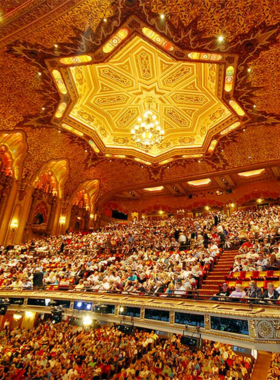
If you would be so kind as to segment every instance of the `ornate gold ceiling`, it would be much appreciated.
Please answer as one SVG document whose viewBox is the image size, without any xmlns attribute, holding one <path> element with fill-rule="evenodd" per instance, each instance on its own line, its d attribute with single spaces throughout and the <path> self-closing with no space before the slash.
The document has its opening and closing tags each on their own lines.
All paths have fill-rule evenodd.
<svg viewBox="0 0 280 380">
<path fill-rule="evenodd" d="M 98 178 L 100 182 L 99 198 L 120 188 L 149 187 L 162 182 L 170 184 L 184 177 L 185 181 L 210 177 L 223 172 L 252 170 L 278 164 L 280 160 L 279 151 L 280 122 L 279 103 L 279 20 L 280 8 L 276 3 L 265 0 L 255 1 L 240 0 L 218 1 L 198 0 L 194 2 L 179 0 L 172 1 L 112 0 L 4 0 L 0 5 L 2 16 L 0 20 L 0 69 L 2 74 L 0 80 L 0 126 L 2 130 L 16 133 L 20 132 L 26 142 L 26 155 L 22 172 L 32 177 L 46 161 L 66 159 L 69 164 L 69 178 L 65 185 L 65 193 L 72 194 L 82 181 Z M 199 132 L 199 120 L 194 117 L 201 112 L 200 118 L 206 117 L 209 100 L 201 106 L 192 107 L 189 103 L 179 103 L 178 99 L 164 82 L 162 88 L 152 85 L 152 78 L 143 77 L 143 73 L 136 63 L 137 48 L 132 46 L 137 39 L 147 54 L 171 65 L 166 70 L 172 75 L 172 66 L 193 68 L 193 79 L 186 76 L 185 87 L 194 83 L 194 89 L 181 89 L 179 84 L 174 83 L 174 90 L 185 96 L 197 94 L 225 107 L 231 115 L 224 116 L 211 126 L 198 146 L 192 147 L 190 127 Z M 166 131 L 170 146 L 163 147 L 150 156 L 130 145 L 129 122 L 125 125 L 117 125 L 127 106 L 142 113 L 144 98 L 155 94 L 159 110 L 156 110 Z M 71 116 L 79 95 L 72 71 L 81 71 L 86 80 L 85 87 L 91 85 L 91 97 L 80 99 L 90 111 L 89 115 L 99 119 L 101 128 L 93 129 L 88 121 L 82 120 L 78 121 Z M 124 87 L 120 92 L 124 105 L 109 105 L 102 102 L 109 92 L 102 93 L 95 84 L 99 81 L 112 88 L 114 96 L 120 87 L 100 74 L 101 67 L 113 69 L 133 82 L 128 92 Z M 215 95 L 208 89 L 206 82 L 200 84 L 194 73 L 201 72 L 205 80 L 208 66 L 216 67 Z M 111 52 L 105 53 L 102 49 L 122 27 L 129 29 L 129 35 Z M 148 27 L 173 46 L 173 50 L 166 50 L 142 34 L 142 27 Z M 160 110 L 169 110 L 164 102 L 158 101 L 159 96 L 173 103 L 178 114 L 186 120 L 186 125 L 180 126 L 171 115 Z M 226 78 L 225 69 L 230 66 L 234 67 L 233 88 L 229 92 L 225 91 L 224 83 Z M 219 61 L 197 59 L 192 61 L 187 55 L 193 52 L 208 55 L 214 54 L 223 56 Z M 59 59 L 75 57 L 88 54 L 91 58 L 91 62 L 62 64 Z M 67 89 L 65 95 L 60 91 L 52 73 L 55 68 L 60 72 Z M 154 68 L 155 73 L 163 82 L 165 73 L 154 58 L 149 65 Z M 238 115 L 230 105 L 231 100 L 236 101 L 245 112 L 245 116 Z M 134 67 L 129 71 L 118 67 L 126 62 Z M 180 142 L 176 129 L 183 130 L 185 139 Z M 224 43 L 218 46 L 217 38 L 222 33 L 224 37 Z M 130 47 L 135 50 L 132 56 L 124 56 Z M 160 21 L 159 13 L 165 13 L 165 21 Z M 135 92 L 141 90 L 142 94 L 132 93 L 131 88 L 135 84 Z M 100 76 L 90 79 L 88 74 Z M 118 139 L 116 131 L 120 131 L 122 135 Z M 216 147 L 211 144 L 217 140 Z"/>
<path fill-rule="evenodd" d="M 45 61 L 61 95 L 61 100 L 51 121 L 77 134 L 90 136 L 89 143 L 100 156 L 141 159 L 143 163 L 165 164 L 173 159 L 199 157 L 212 154 L 222 136 L 241 126 L 248 121 L 249 117 L 236 101 L 233 95 L 238 56 L 231 54 L 212 54 L 186 49 L 180 49 L 140 21 L 137 17 L 133 16 L 94 52 L 60 59 L 51 58 Z M 137 123 L 137 119 L 149 108 L 155 112 L 165 133 L 162 144 L 154 147 L 147 152 L 136 146 L 131 137 L 131 128 Z"/>
<path fill-rule="evenodd" d="M 219 90 L 222 86 L 223 80 L 222 70 L 215 63 L 187 62 L 177 61 L 139 37 L 134 37 L 108 62 L 99 64 L 70 67 L 79 98 L 68 116 L 91 129 L 96 131 L 106 148 L 120 148 L 122 154 L 127 153 L 127 149 L 137 149 L 131 138 L 130 130 L 137 123 L 137 119 L 150 107 L 156 113 L 165 132 L 164 141 L 159 147 L 153 147 L 147 155 L 157 156 L 175 149 L 202 147 L 208 131 L 219 124 L 225 128 L 229 124 L 221 122 L 228 120 L 232 125 L 232 114 L 219 97 Z"/>
</svg>

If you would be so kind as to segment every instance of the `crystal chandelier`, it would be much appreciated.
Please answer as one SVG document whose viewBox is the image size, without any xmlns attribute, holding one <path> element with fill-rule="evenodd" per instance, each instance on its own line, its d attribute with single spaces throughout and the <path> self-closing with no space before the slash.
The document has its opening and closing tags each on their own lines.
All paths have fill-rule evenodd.
<svg viewBox="0 0 280 380">
<path fill-rule="evenodd" d="M 164 134 L 164 130 L 160 126 L 156 116 L 151 110 L 147 110 L 144 114 L 142 118 L 138 117 L 138 124 L 131 129 L 131 133 L 132 139 L 136 144 L 140 148 L 146 151 L 150 150 L 153 146 L 157 146 L 161 144 L 163 140 Z"/>
</svg>

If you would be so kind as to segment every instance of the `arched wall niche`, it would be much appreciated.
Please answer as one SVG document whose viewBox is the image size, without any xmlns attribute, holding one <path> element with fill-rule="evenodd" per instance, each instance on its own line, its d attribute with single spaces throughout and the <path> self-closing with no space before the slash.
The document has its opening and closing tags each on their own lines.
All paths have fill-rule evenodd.
<svg viewBox="0 0 280 380">
<path fill-rule="evenodd" d="M 43 191 L 53 193 L 53 195 L 57 195 L 59 198 L 63 198 L 64 192 L 64 185 L 68 177 L 69 173 L 69 164 L 67 160 L 52 160 L 43 164 L 39 170 L 33 177 L 31 180 L 31 183 L 35 189 L 36 188 L 43 189 Z"/>
<path fill-rule="evenodd" d="M 92 228 L 94 221 L 95 201 L 98 194 L 99 188 L 99 182 L 98 178 L 93 180 L 87 180 L 81 183 L 76 190 L 71 198 L 71 211 L 69 225 L 74 231 L 78 229 L 83 230 Z"/>
<path fill-rule="evenodd" d="M 15 178 L 17 181 L 21 178 L 23 162 L 26 156 L 27 149 L 27 145 L 26 143 L 24 133 L 20 132 L 13 133 L 4 131 L 0 133 L 0 166 L 1 172 L 4 172 L 5 174 Z"/>
<path fill-rule="evenodd" d="M 80 184 L 77 189 L 74 193 L 72 197 L 72 204 L 78 206 L 79 206 L 80 203 L 81 208 L 86 208 L 87 211 L 94 212 L 95 206 L 95 200 L 97 196 L 99 189 L 99 182 L 98 178 L 93 180 L 87 180 Z"/>
</svg>

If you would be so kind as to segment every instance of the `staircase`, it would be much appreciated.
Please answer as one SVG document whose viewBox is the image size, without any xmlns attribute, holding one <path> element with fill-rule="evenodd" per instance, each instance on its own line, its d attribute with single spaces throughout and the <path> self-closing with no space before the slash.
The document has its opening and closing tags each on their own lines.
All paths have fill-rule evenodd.
<svg viewBox="0 0 280 380">
<path fill-rule="evenodd" d="M 214 267 L 213 271 L 208 275 L 206 280 L 203 281 L 203 285 L 199 291 L 199 296 L 201 296 L 205 299 L 210 298 L 213 294 L 217 293 L 220 285 L 222 285 L 225 280 L 225 276 L 228 275 L 232 267 L 234 261 L 234 257 L 239 254 L 237 250 L 233 250 L 229 251 L 224 251 L 218 262 Z"/>
<path fill-rule="evenodd" d="M 251 378 L 251 380 L 257 380 L 264 379 L 264 380 L 268 378 L 268 372 L 270 368 L 271 358 L 272 355 L 271 352 L 258 351 L 258 355 Z"/>
</svg>

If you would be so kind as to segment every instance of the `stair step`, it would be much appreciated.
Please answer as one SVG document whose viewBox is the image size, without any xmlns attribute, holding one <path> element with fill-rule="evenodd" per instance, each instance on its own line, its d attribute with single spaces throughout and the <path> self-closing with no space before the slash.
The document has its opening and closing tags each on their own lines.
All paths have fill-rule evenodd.
<svg viewBox="0 0 280 380">
<path fill-rule="evenodd" d="M 228 274 L 229 271 L 225 271 L 221 270 L 222 271 L 217 271 L 213 272 L 215 271 L 211 272 L 211 274 L 224 275 Z"/>
<path fill-rule="evenodd" d="M 221 275 L 222 276 L 209 276 L 208 275 L 207 280 L 216 281 L 224 281 L 225 276 Z"/>
</svg>

